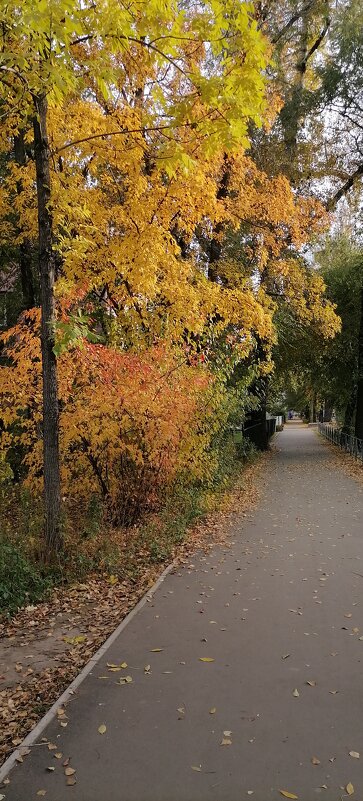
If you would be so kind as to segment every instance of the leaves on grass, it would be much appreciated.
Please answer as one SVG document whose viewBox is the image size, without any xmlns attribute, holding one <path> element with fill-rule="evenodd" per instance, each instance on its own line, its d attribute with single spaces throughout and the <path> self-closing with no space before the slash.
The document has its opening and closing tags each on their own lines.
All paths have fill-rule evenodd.
<svg viewBox="0 0 363 801">
<path fill-rule="evenodd" d="M 77 645 L 85 642 L 87 638 L 86 635 L 78 635 L 74 637 L 69 637 L 65 636 L 63 637 L 63 641 L 71 645 Z"/>
</svg>

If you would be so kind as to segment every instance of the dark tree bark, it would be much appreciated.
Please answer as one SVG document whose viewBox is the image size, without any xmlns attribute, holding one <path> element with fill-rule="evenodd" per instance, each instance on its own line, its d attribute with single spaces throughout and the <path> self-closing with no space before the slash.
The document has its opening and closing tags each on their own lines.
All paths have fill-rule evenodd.
<svg viewBox="0 0 363 801">
<path fill-rule="evenodd" d="M 32 262 L 32 253 L 30 241 L 26 240 L 21 243 L 19 251 L 19 262 L 23 303 L 23 308 L 28 309 L 33 308 L 35 304 L 35 296 L 33 275 Z M 20 166 L 24 166 L 26 162 L 26 156 L 24 138 L 23 132 L 19 132 L 14 138 L 14 155 L 16 163 Z M 22 182 L 17 180 L 16 189 L 19 196 L 23 190 Z"/>
<path fill-rule="evenodd" d="M 358 345 L 358 374 L 357 397 L 356 413 L 355 432 L 355 436 L 363 440 L 363 286 L 361 292 L 361 312 Z"/>
<path fill-rule="evenodd" d="M 218 222 L 213 229 L 213 235 L 210 242 L 208 265 L 208 279 L 215 282 L 220 278 L 218 268 L 218 263 L 221 257 L 222 249 L 221 236 L 225 227 L 223 222 Z M 217 199 L 225 199 L 228 195 L 228 188 L 230 180 L 230 166 L 227 154 L 224 157 L 223 171 L 217 192 Z"/>
<path fill-rule="evenodd" d="M 55 317 L 55 305 L 54 290 L 56 259 L 52 246 L 53 232 L 52 214 L 50 203 L 51 198 L 50 185 L 50 156 L 47 132 L 47 103 L 45 95 L 35 98 L 36 114 L 33 120 L 35 152 L 39 237 L 40 290 L 42 314 L 41 325 L 42 370 L 43 384 L 43 442 L 45 521 L 45 557 L 49 560 L 60 550 L 62 543 L 60 527 L 60 481 L 59 458 L 59 414 L 56 357 L 54 353 L 55 337 L 54 329 Z"/>
<path fill-rule="evenodd" d="M 354 383 L 350 395 L 345 411 L 344 418 L 344 422 L 342 430 L 343 433 L 350 434 L 352 433 L 353 425 L 353 421 L 357 403 L 357 385 L 358 384 Z"/>
</svg>

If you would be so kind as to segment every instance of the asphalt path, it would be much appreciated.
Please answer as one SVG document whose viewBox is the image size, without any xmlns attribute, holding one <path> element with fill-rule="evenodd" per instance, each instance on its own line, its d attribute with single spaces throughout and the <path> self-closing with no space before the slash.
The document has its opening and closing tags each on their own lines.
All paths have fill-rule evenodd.
<svg viewBox="0 0 363 801">
<path fill-rule="evenodd" d="M 168 575 L 151 602 L 134 617 L 66 706 L 43 733 L 48 743 L 31 746 L 31 753 L 10 773 L 10 784 L 0 789 L 6 801 L 32 801 L 44 796 L 47 801 L 245 801 L 262 801 L 297 796 L 301 801 L 353 799 L 363 801 L 363 535 L 361 486 L 337 465 L 330 447 L 309 427 L 291 424 L 274 439 L 274 452 L 266 467 L 259 504 L 232 531 L 230 547 L 216 548 L 207 555 L 198 554 L 190 563 Z"/>
</svg>

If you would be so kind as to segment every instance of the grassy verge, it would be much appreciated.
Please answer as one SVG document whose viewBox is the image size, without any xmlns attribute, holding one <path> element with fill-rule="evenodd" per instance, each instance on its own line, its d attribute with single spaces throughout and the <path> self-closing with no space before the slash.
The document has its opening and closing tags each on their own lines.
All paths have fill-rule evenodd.
<svg viewBox="0 0 363 801">
<path fill-rule="evenodd" d="M 86 509 L 80 511 L 76 504 L 66 510 L 64 527 L 65 547 L 57 564 L 47 568 L 40 562 L 42 518 L 40 502 L 33 499 L 28 491 L 10 486 L 2 490 L 2 510 L 0 514 L 0 614 L 12 614 L 25 605 L 40 602 L 54 586 L 66 586 L 94 574 L 113 577 L 117 580 L 131 579 L 135 584 L 149 566 L 167 562 L 185 539 L 189 528 L 195 521 L 219 507 L 226 492 L 233 485 L 244 466 L 256 457 L 254 447 L 245 442 L 235 443 L 231 436 L 218 443 L 218 458 L 212 454 L 216 467 L 213 477 L 207 481 L 191 482 L 187 475 L 181 475 L 167 490 L 163 504 L 139 524 L 128 528 L 113 528 L 106 520 L 98 498 L 92 496 Z"/>
</svg>

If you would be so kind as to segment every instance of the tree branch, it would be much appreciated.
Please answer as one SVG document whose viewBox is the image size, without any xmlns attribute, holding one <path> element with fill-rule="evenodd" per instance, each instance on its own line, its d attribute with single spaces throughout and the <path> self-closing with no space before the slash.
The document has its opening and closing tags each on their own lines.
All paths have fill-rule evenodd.
<svg viewBox="0 0 363 801">
<path fill-rule="evenodd" d="M 358 167 L 346 181 L 343 185 L 326 203 L 326 207 L 328 211 L 333 211 L 341 198 L 347 194 L 352 187 L 353 187 L 357 180 L 363 176 L 363 162 Z"/>
</svg>

